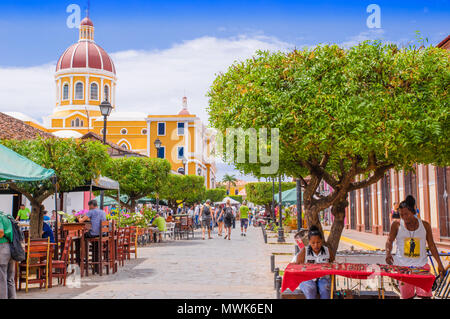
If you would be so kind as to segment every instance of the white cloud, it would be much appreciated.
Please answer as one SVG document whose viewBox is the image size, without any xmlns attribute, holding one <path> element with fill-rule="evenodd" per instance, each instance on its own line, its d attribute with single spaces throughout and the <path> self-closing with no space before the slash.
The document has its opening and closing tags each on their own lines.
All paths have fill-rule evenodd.
<svg viewBox="0 0 450 319">
<path fill-rule="evenodd" d="M 200 116 L 203 121 L 207 123 L 207 99 L 206 94 L 217 73 L 223 71 L 236 60 L 240 60 L 251 57 L 258 50 L 285 50 L 292 46 L 275 38 L 260 35 L 225 38 L 204 37 L 175 44 L 170 49 L 153 51 L 141 51 L 129 50 L 111 54 L 116 66 L 118 79 L 117 96 L 118 111 L 125 112 L 143 112 L 147 114 L 175 114 L 181 109 L 181 98 L 185 93 L 188 97 L 188 108 L 191 113 Z M 0 68 L 0 111 L 11 111 L 22 112 L 39 120 L 44 116 L 51 114 L 55 102 L 54 63 L 28 68 Z"/>
<path fill-rule="evenodd" d="M 358 35 L 350 37 L 347 41 L 341 43 L 340 46 L 347 48 L 357 45 L 362 42 L 368 40 L 377 40 L 382 39 L 383 34 L 385 33 L 383 29 L 370 29 L 367 31 L 363 31 L 358 34 Z"/>
</svg>

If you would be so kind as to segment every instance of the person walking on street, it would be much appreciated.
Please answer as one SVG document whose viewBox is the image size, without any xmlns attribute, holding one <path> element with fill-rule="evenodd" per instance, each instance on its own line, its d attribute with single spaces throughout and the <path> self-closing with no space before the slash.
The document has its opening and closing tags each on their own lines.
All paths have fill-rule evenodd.
<svg viewBox="0 0 450 319">
<path fill-rule="evenodd" d="M 205 204 L 202 208 L 199 216 L 201 220 L 202 224 L 202 238 L 204 241 L 205 237 L 205 232 L 207 229 L 208 235 L 208 239 L 212 239 L 211 234 L 211 230 L 210 226 L 212 221 L 211 207 L 210 205 L 211 201 L 208 199 Z"/>
<path fill-rule="evenodd" d="M 10 244 L 13 240 L 13 233 L 12 224 L 6 214 L 0 211 L 0 299 L 16 299 L 15 280 L 15 271 L 16 265 L 15 261 L 11 258 Z"/>
<path fill-rule="evenodd" d="M 246 201 L 243 201 L 243 203 L 240 208 L 239 211 L 239 215 L 241 227 L 241 236 L 246 236 L 246 234 L 248 226 L 248 219 L 249 209 L 247 205 L 246 206 Z"/>
<path fill-rule="evenodd" d="M 226 205 L 223 211 L 224 224 L 226 233 L 226 236 L 223 238 L 226 239 L 231 240 L 231 229 L 233 218 L 233 212 L 232 208 L 230 204 L 230 200 L 227 200 Z"/>
<path fill-rule="evenodd" d="M 216 219 L 218 223 L 218 236 L 222 236 L 224 224 L 224 208 L 222 203 L 217 210 L 217 217 Z"/>
<path fill-rule="evenodd" d="M 233 214 L 233 218 L 232 223 L 233 229 L 235 229 L 236 223 L 236 215 L 237 215 L 235 206 L 231 206 Z"/>
</svg>

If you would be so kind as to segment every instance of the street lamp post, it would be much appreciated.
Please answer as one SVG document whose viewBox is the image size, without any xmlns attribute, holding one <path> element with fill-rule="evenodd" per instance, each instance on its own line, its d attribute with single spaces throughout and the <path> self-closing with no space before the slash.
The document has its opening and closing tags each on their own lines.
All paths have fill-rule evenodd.
<svg viewBox="0 0 450 319">
<path fill-rule="evenodd" d="M 284 234 L 284 230 L 282 224 L 282 191 L 281 178 L 281 174 L 279 177 L 279 209 L 278 211 L 279 215 L 279 219 L 278 238 L 278 242 L 285 242 Z"/>
<path fill-rule="evenodd" d="M 272 177 L 272 219 L 275 223 L 276 222 L 275 213 L 275 197 L 274 199 L 275 191 L 275 179 L 276 178 Z"/>
<path fill-rule="evenodd" d="M 155 147 L 157 152 L 156 157 L 158 157 L 159 151 L 161 147 L 162 144 L 160 140 L 159 139 L 158 137 L 154 142 Z M 156 211 L 159 212 L 159 193 L 158 196 L 156 198 Z"/>
<path fill-rule="evenodd" d="M 107 118 L 110 114 L 112 110 L 112 105 L 106 100 L 99 105 L 99 106 L 101 113 L 102 114 L 104 119 L 103 138 L 103 144 L 106 144 L 106 134 L 107 122 Z M 100 193 L 100 209 L 102 209 L 103 211 L 104 205 L 104 192 L 103 189 Z"/>
</svg>

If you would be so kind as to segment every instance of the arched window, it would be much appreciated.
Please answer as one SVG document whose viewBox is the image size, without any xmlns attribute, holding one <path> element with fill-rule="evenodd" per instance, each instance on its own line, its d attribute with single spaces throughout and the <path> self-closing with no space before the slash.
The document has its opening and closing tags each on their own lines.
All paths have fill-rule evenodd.
<svg viewBox="0 0 450 319">
<path fill-rule="evenodd" d="M 122 143 L 124 144 L 121 144 L 121 147 L 124 149 L 128 149 L 128 147 L 126 143 Z"/>
<path fill-rule="evenodd" d="M 82 100 L 84 95 L 83 83 L 79 82 L 77 82 L 75 88 L 75 100 Z"/>
<path fill-rule="evenodd" d="M 63 89 L 63 100 L 68 100 L 69 98 L 69 86 L 66 82 L 66 84 L 64 84 Z"/>
<path fill-rule="evenodd" d="M 77 118 L 75 120 L 75 127 L 79 127 L 80 125 L 80 120 L 81 119 Z"/>
<path fill-rule="evenodd" d="M 90 87 L 90 99 L 93 100 L 98 100 L 98 85 L 96 83 L 92 83 Z"/>
<path fill-rule="evenodd" d="M 109 102 L 110 98 L 109 93 L 109 86 L 105 85 L 104 88 L 104 98 L 105 96 L 104 100 Z"/>
</svg>

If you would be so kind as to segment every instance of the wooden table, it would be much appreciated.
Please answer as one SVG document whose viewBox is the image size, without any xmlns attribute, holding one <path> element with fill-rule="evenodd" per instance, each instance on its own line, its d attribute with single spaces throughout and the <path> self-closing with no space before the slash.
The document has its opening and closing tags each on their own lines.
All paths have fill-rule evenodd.
<svg viewBox="0 0 450 319">
<path fill-rule="evenodd" d="M 290 263 L 286 268 L 284 273 L 281 290 L 283 293 L 288 287 L 292 292 L 298 287 L 301 282 L 329 275 L 331 276 L 331 298 L 333 298 L 334 279 L 336 275 L 357 279 L 368 279 L 374 276 L 384 276 L 393 278 L 403 282 L 417 286 L 425 290 L 430 290 L 436 278 L 425 269 L 421 268 L 412 268 L 395 266 L 383 265 L 355 264 L 347 263 L 321 264 L 296 264 Z M 384 298 L 384 288 L 380 287 L 383 300 Z"/>
</svg>

